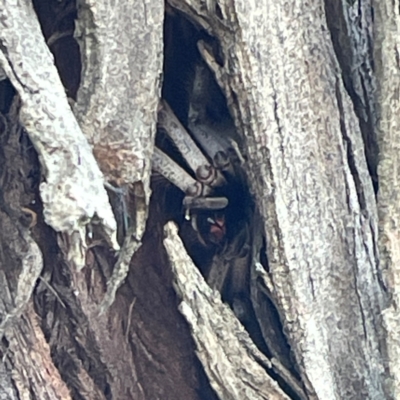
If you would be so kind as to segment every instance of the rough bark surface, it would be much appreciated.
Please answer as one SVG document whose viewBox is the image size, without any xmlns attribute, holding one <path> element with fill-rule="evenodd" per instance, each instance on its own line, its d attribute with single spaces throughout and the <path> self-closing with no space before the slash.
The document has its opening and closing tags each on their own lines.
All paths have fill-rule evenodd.
<svg viewBox="0 0 400 400">
<path fill-rule="evenodd" d="M 399 313 L 400 289 L 399 273 L 400 261 L 400 245 L 399 222 L 400 218 L 399 197 L 399 140 L 398 118 L 400 104 L 399 100 L 398 85 L 400 80 L 399 59 L 399 15 L 398 10 L 393 3 L 387 1 L 379 2 L 374 2 L 376 21 L 376 37 L 375 52 L 376 72 L 379 84 L 378 90 L 379 118 L 378 133 L 380 151 L 379 176 L 379 222 L 381 265 L 385 282 L 391 295 L 391 304 L 383 313 L 384 325 L 387 333 L 388 357 L 392 380 L 390 382 L 395 398 L 400 398 L 400 317 Z"/>
<path fill-rule="evenodd" d="M 365 159 L 360 129 L 352 104 L 343 84 L 322 5 L 318 2 L 289 4 L 276 1 L 273 7 L 242 1 L 219 3 L 219 13 L 202 6 L 202 2 L 170 2 L 187 13 L 220 41 L 225 62 L 221 67 L 214 63 L 215 72 L 226 94 L 240 132 L 246 137 L 249 179 L 265 222 L 268 262 L 276 300 L 290 341 L 310 396 L 325 399 L 348 398 L 384 398 L 385 350 L 380 346 L 383 335 L 380 315 L 384 307 L 384 293 L 379 278 L 377 251 L 377 216 L 375 198 Z"/>
<path fill-rule="evenodd" d="M 177 233 L 177 229 L 171 221 L 166 227 L 164 243 L 166 248 L 175 278 L 174 287 L 181 299 L 179 309 L 188 321 L 193 332 L 196 345 L 196 352 L 205 369 L 211 384 L 220 398 L 227 399 L 288 399 L 273 379 L 266 373 L 265 369 L 272 369 L 271 363 L 255 346 L 242 326 L 227 305 L 224 305 L 221 301 L 219 292 L 211 289 L 204 280 L 200 273 L 186 253 Z"/>
<path fill-rule="evenodd" d="M 188 255 L 166 210 L 162 189 L 150 192 L 150 174 L 162 80 L 164 3 L 160 1 L 128 2 L 34 0 L 34 8 L 26 2 L 11 0 L 0 9 L 0 222 L 0 357 L 0 398 L 77 399 L 346 399 L 385 399 L 400 397 L 398 378 L 399 326 L 396 272 L 398 262 L 397 158 L 398 58 L 395 53 L 397 13 L 386 1 L 375 4 L 375 22 L 370 3 L 320 1 L 168 0 L 168 12 L 191 22 L 205 39 L 195 44 L 223 92 L 237 129 L 248 183 L 255 205 L 251 231 L 250 293 L 254 311 L 267 347 L 275 341 L 274 327 L 268 325 L 271 308 L 275 306 L 292 353 L 283 361 L 284 348 L 263 352 L 216 291 L 210 288 Z M 377 174 L 377 127 L 382 158 Z M 373 54 L 373 26 L 378 36 Z M 393 296 L 389 308 L 386 285 Z M 381 237 L 378 250 L 378 208 Z M 374 191 L 379 186 L 378 207 Z"/>
<path fill-rule="evenodd" d="M 86 138 L 82 134 L 70 107 L 50 52 L 44 40 L 37 18 L 31 5 L 27 3 L 13 2 L 6 7 L 2 7 L 2 35 L 1 42 L 2 50 L 0 64 L 21 98 L 21 107 L 19 118 L 29 134 L 30 138 L 38 153 L 42 167 L 43 181 L 40 188 L 44 209 L 44 220 L 58 232 L 66 233 L 71 243 L 68 256 L 78 268 L 83 266 L 86 246 L 85 241 L 85 227 L 96 214 L 105 229 L 107 236 L 114 246 L 118 248 L 115 237 L 116 225 L 103 183 L 103 177 L 98 167 Z"/>
<path fill-rule="evenodd" d="M 124 198 L 130 195 L 133 206 L 130 211 L 130 218 L 125 227 L 128 231 L 112 276 L 108 283 L 108 290 L 102 306 L 103 311 L 110 306 L 115 297 L 115 293 L 127 275 L 131 258 L 140 246 L 145 228 L 150 195 L 150 182 L 151 164 L 156 128 L 156 117 L 161 87 L 163 1 L 149 1 L 137 4 L 133 9 L 126 3 L 119 3 L 113 6 L 103 2 L 77 1 L 78 16 L 75 34 L 81 49 L 82 77 L 74 110 L 81 127 L 92 146 L 93 152 L 107 181 L 122 188 L 120 195 L 122 203 L 127 202 Z M 122 218 L 126 221 L 128 210 L 123 207 L 119 212 L 124 214 Z M 147 43 L 152 43 L 151 48 L 147 47 Z"/>
</svg>

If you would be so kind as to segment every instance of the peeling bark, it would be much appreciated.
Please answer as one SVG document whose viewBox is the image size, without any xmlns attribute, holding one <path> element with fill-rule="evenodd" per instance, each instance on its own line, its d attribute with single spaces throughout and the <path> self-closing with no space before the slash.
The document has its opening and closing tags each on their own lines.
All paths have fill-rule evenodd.
<svg viewBox="0 0 400 400">
<path fill-rule="evenodd" d="M 263 368 L 272 369 L 271 363 L 253 344 L 248 335 L 229 308 L 221 302 L 219 292 L 210 289 L 191 260 L 187 255 L 177 233 L 177 228 L 170 222 L 165 229 L 166 237 L 164 241 L 175 278 L 174 286 L 181 299 L 179 308 L 190 324 L 196 344 L 196 352 L 205 368 L 214 389 L 220 398 L 227 399 L 249 398 L 254 399 L 289 399 Z"/>
<path fill-rule="evenodd" d="M 162 80 L 163 40 L 164 2 L 149 0 L 132 4 L 66 0 L 62 2 L 33 1 L 38 18 L 30 4 L 10 0 L 0 11 L 0 76 L 0 166 L 0 248 L 0 355 L 5 362 L 0 367 L 0 398 L 199 399 L 387 399 L 399 397 L 397 356 L 399 352 L 396 271 L 398 252 L 396 168 L 396 133 L 397 99 L 396 14 L 385 1 L 374 5 L 376 20 L 370 3 L 280 1 L 273 3 L 239 0 L 168 0 L 167 12 L 194 25 L 201 39 L 194 45 L 222 90 L 238 132 L 233 132 L 254 203 L 246 231 L 233 244 L 251 249 L 234 261 L 247 271 L 232 278 L 247 281 L 252 314 L 245 316 L 258 326 L 260 341 L 238 321 L 238 306 L 223 304 L 219 291 L 211 289 L 188 255 L 171 220 L 170 208 L 181 209 L 184 194 L 173 197 L 171 191 L 154 184 L 151 196 L 150 177 Z M 208 277 L 213 286 L 223 288 L 230 262 L 220 259 Z M 216 124 L 209 131 L 196 133 L 206 140 Z M 199 130 L 194 120 L 180 122 Z M 380 145 L 380 162 L 378 171 L 377 137 Z M 190 117 L 202 115 L 194 107 Z M 115 238 L 118 223 L 118 245 Z"/>
<path fill-rule="evenodd" d="M 46 222 L 58 232 L 64 232 L 72 244 L 68 250 L 68 258 L 79 268 L 83 267 L 86 249 L 85 236 L 85 227 L 96 214 L 100 220 L 108 239 L 114 248 L 118 248 L 115 237 L 116 225 L 103 183 L 103 177 L 93 156 L 90 146 L 80 130 L 69 104 L 49 50 L 45 43 L 37 18 L 31 5 L 20 3 L 1 8 L 2 30 L 0 64 L 21 98 L 22 103 L 19 118 L 29 134 L 30 138 L 38 153 L 42 167 L 43 181 L 40 188 Z"/>
<path fill-rule="evenodd" d="M 375 198 L 365 159 L 360 128 L 349 97 L 344 87 L 322 7 L 314 1 L 307 6 L 300 2 L 286 8 L 283 3 L 275 3 L 273 8 L 247 2 L 219 3 L 219 14 L 202 7 L 200 2 L 170 2 L 187 13 L 220 41 L 225 62 L 221 67 L 206 56 L 226 94 L 238 128 L 247 140 L 249 179 L 265 222 L 269 268 L 276 302 L 310 398 L 384 398 L 385 351 L 381 346 L 382 335 L 381 313 L 385 305 L 385 294 L 379 279 L 377 252 L 377 218 Z"/>
</svg>

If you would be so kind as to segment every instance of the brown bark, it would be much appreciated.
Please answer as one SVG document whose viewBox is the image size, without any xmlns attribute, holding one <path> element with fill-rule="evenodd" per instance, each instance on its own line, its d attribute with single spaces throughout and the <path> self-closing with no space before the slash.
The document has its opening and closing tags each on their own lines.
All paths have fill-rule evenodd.
<svg viewBox="0 0 400 400">
<path fill-rule="evenodd" d="M 22 2 L 0 8 L 0 65 L 7 79 L 0 81 L 1 110 L 0 153 L 0 327 L 2 360 L 0 398 L 81 399 L 344 399 L 395 398 L 397 394 L 397 325 L 396 248 L 398 240 L 395 166 L 396 162 L 396 109 L 397 59 L 390 56 L 391 23 L 385 1 L 379 4 L 375 23 L 369 1 L 361 5 L 335 2 L 286 2 L 169 0 L 166 17 L 163 2 L 150 0 L 133 4 L 80 1 L 51 2 L 36 0 L 33 7 Z M 252 247 L 246 260 L 247 276 L 252 314 L 242 325 L 217 291 L 211 289 L 184 249 L 169 212 L 172 203 L 182 198 L 154 184 L 151 199 L 150 180 L 158 104 L 163 82 L 165 97 L 172 91 L 173 108 L 186 94 L 173 91 L 179 86 L 180 69 L 171 79 L 167 64 L 180 56 L 177 48 L 163 46 L 163 18 L 167 18 L 164 40 L 171 44 L 170 36 L 195 31 L 197 38 L 182 34 L 181 46 L 200 53 L 221 88 L 237 129 L 235 137 L 246 160 L 243 166 L 254 206 L 248 214 L 246 246 Z M 377 131 L 381 148 L 381 163 L 377 174 Z M 373 55 L 373 29 L 378 30 L 378 44 Z M 393 294 L 393 304 L 388 308 L 387 287 Z M 378 208 L 382 235 L 378 237 Z M 379 186 L 378 204 L 373 190 Z M 374 74 L 374 60 L 377 64 L 377 84 Z"/>
</svg>

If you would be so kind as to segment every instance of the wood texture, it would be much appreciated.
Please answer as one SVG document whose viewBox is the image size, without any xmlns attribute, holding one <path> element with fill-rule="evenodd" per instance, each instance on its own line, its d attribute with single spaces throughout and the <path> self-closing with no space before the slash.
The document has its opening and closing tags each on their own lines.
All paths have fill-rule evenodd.
<svg viewBox="0 0 400 400">
<path fill-rule="evenodd" d="M 211 54 L 204 54 L 224 90 L 239 130 L 246 140 L 249 180 L 265 223 L 267 238 L 267 252 L 275 299 L 310 398 L 336 399 L 341 398 L 384 398 L 385 352 L 380 343 L 383 336 L 381 313 L 385 306 L 385 293 L 379 278 L 377 251 L 377 211 L 372 183 L 368 172 L 360 129 L 350 98 L 345 89 L 325 18 L 325 10 L 320 2 L 278 2 L 266 4 L 245 1 L 203 2 L 170 0 L 171 4 L 190 16 L 220 42 L 224 61 L 222 66 L 216 63 Z"/>
<path fill-rule="evenodd" d="M 379 225 L 380 265 L 383 273 L 383 277 L 391 297 L 390 304 L 383 314 L 383 322 L 387 333 L 388 359 L 391 375 L 387 382 L 393 391 L 394 398 L 400 398 L 400 330 L 399 332 L 400 318 L 398 305 L 400 300 L 400 283 L 399 279 L 400 257 L 400 240 L 399 223 L 400 217 L 399 198 L 399 147 L 400 139 L 398 125 L 400 106 L 398 90 L 400 79 L 399 61 L 398 57 L 399 49 L 398 37 L 399 33 L 399 19 L 398 10 L 393 3 L 386 1 L 381 2 L 374 2 L 376 19 L 376 34 L 375 51 L 376 71 L 378 82 L 378 90 L 377 97 L 379 106 L 378 121 L 378 132 L 380 152 L 379 156 L 380 160 L 378 172 L 379 178 Z"/>
<path fill-rule="evenodd" d="M 37 151 L 42 165 L 43 181 L 40 188 L 46 222 L 58 232 L 64 232 L 69 238 L 71 244 L 68 257 L 79 267 L 83 266 L 86 246 L 85 239 L 85 227 L 96 214 L 100 220 L 107 237 L 114 248 L 118 248 L 115 235 L 116 223 L 103 184 L 103 177 L 93 156 L 92 151 L 76 120 L 68 103 L 66 95 L 51 55 L 43 37 L 40 26 L 32 6 L 27 3 L 11 2 L 8 6 L 1 9 L 2 29 L 2 47 L 0 63 L 22 100 L 20 119 L 30 136 L 31 140 Z"/>
<path fill-rule="evenodd" d="M 114 2 L 83 0 L 65 3 L 75 29 L 51 33 L 51 16 L 44 17 L 47 5 L 60 6 L 61 2 L 34 1 L 40 24 L 30 3 L 11 0 L 0 9 L 0 76 L 7 76 L 20 99 L 12 95 L 8 111 L 0 100 L 0 159 L 7 168 L 0 169 L 0 332 L 3 336 L 0 345 L 0 398 L 193 399 L 387 399 L 399 397 L 398 271 L 399 259 L 397 160 L 398 71 L 396 10 L 386 1 L 375 4 L 375 22 L 370 2 L 296 1 L 261 2 L 254 0 L 168 0 L 168 12 L 177 13 L 216 40 L 218 53 L 204 42 L 197 43 L 200 52 L 225 94 L 244 153 L 244 167 L 256 210 L 250 229 L 253 249 L 249 252 L 251 275 L 251 300 L 263 334 L 275 335 L 269 325 L 268 304 L 275 304 L 292 353 L 283 361 L 284 347 L 263 355 L 216 290 L 211 290 L 187 254 L 164 206 L 175 200 L 158 191 L 150 198 L 150 173 L 162 81 L 164 1 Z M 67 88 L 71 110 L 60 76 L 66 77 L 59 64 L 56 70 L 49 48 L 67 36 L 80 46 L 79 77 L 74 76 L 75 91 Z M 115 239 L 116 215 L 120 232 L 123 220 L 128 222 L 120 253 Z M 379 130 L 380 164 L 377 174 L 377 135 Z M 125 208 L 118 208 L 110 199 L 121 198 Z M 373 55 L 373 27 L 378 35 Z M 114 187 L 106 197 L 105 181 Z M 373 190 L 379 186 L 378 204 Z M 393 302 L 388 303 L 387 287 Z"/>
</svg>

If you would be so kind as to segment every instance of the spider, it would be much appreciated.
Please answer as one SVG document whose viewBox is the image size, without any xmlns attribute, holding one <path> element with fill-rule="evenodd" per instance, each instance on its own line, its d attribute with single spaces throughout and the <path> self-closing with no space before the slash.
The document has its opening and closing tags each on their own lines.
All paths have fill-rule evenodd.
<svg viewBox="0 0 400 400">
<path fill-rule="evenodd" d="M 184 192 L 183 206 L 186 220 L 191 221 L 192 227 L 199 235 L 199 240 L 204 244 L 210 241 L 216 243 L 222 242 L 228 236 L 224 210 L 229 209 L 240 215 L 241 198 L 243 194 L 240 189 L 242 176 L 240 165 L 242 158 L 235 142 L 218 135 L 204 127 L 197 125 L 192 125 L 191 132 L 195 140 L 182 125 L 166 101 L 162 100 L 159 107 L 158 116 L 159 127 L 165 132 L 192 171 L 192 175 L 188 172 L 159 148 L 155 148 L 153 159 L 153 169 L 162 175 L 169 181 Z M 205 150 L 207 156 L 200 150 L 199 145 Z M 209 237 L 203 237 L 204 233 Z"/>
<path fill-rule="evenodd" d="M 158 132 L 152 163 L 156 175 L 162 175 L 171 184 L 165 192 L 166 217 L 178 221 L 181 236 L 189 254 L 211 287 L 220 291 L 223 300 L 232 306 L 237 298 L 250 298 L 249 279 L 251 248 L 251 235 L 249 231 L 253 214 L 253 205 L 243 167 L 245 161 L 241 155 L 242 139 L 237 132 L 224 95 L 212 71 L 204 60 L 199 49 L 205 46 L 218 62 L 223 63 L 217 42 L 190 22 L 182 18 L 180 14 L 173 12 L 167 15 L 165 29 L 165 50 L 162 98 L 158 111 Z"/>
<path fill-rule="evenodd" d="M 239 297 L 248 296 L 248 259 L 250 248 L 247 221 L 251 207 L 250 196 L 248 192 L 242 167 L 243 158 L 235 141 L 221 133 L 220 126 L 206 125 L 194 122 L 194 118 L 189 119 L 190 133 L 180 122 L 166 101 L 162 100 L 159 107 L 158 116 L 159 129 L 164 132 L 185 163 L 176 161 L 157 146 L 153 156 L 153 170 L 164 176 L 167 180 L 183 192 L 182 212 L 188 225 L 195 234 L 202 254 L 211 249 L 212 255 L 210 265 L 199 267 L 205 274 L 209 284 L 220 291 L 226 301 L 232 304 Z M 180 164 L 187 164 L 192 172 L 186 171 Z"/>
<path fill-rule="evenodd" d="M 201 49 L 207 47 L 208 53 L 213 55 L 216 62 L 222 65 L 226 62 L 220 52 L 218 42 L 185 19 L 178 13 L 171 12 L 166 18 L 165 35 L 165 51 L 162 98 L 158 111 L 158 131 L 153 159 L 154 183 L 158 181 L 157 176 L 162 175 L 171 185 L 160 186 L 163 197 L 154 197 L 166 200 L 157 202 L 163 211 L 163 218 L 176 220 L 180 227 L 179 232 L 187 251 L 211 288 L 220 292 L 222 300 L 229 305 L 254 342 L 263 353 L 276 359 L 289 371 L 293 370 L 290 351 L 280 324 L 279 315 L 262 277 L 259 273 L 260 265 L 267 270 L 266 241 L 257 207 L 249 191 L 245 172 L 246 160 L 242 155 L 243 141 L 236 130 L 224 95 L 212 71 L 202 57 Z"/>
</svg>

